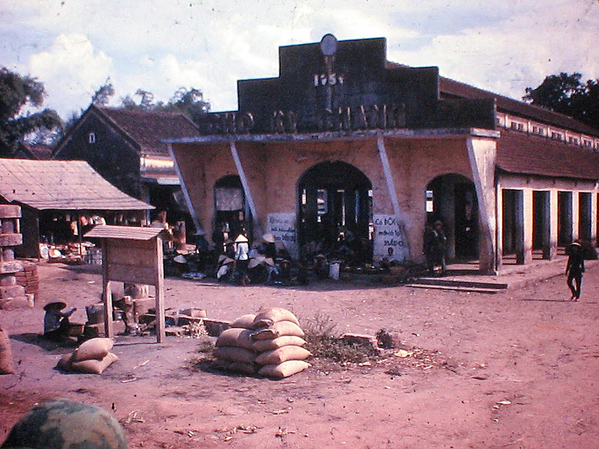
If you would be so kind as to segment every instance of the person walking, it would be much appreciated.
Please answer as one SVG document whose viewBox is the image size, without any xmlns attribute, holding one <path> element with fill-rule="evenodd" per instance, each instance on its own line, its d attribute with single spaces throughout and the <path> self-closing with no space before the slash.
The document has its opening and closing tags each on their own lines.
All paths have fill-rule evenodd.
<svg viewBox="0 0 599 449">
<path fill-rule="evenodd" d="M 581 287 L 583 274 L 585 270 L 583 253 L 581 243 L 574 241 L 569 247 L 569 255 L 566 268 L 567 284 L 572 294 L 571 300 L 577 301 L 580 297 L 581 293 Z"/>
</svg>

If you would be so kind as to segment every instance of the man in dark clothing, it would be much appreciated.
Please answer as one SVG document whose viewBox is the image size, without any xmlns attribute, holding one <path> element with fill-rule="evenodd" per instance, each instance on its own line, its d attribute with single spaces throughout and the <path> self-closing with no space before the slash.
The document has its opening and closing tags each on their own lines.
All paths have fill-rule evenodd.
<svg viewBox="0 0 599 449">
<path fill-rule="evenodd" d="M 578 242 L 574 242 L 569 247 L 569 255 L 566 270 L 567 284 L 570 289 L 572 294 L 571 299 L 576 301 L 580 298 L 582 278 L 585 270 L 582 248 L 581 244 Z"/>
</svg>

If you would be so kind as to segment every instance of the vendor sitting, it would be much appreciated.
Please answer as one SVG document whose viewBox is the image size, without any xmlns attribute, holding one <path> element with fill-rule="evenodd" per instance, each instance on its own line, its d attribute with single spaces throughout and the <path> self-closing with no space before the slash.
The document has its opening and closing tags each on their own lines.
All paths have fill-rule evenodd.
<svg viewBox="0 0 599 449">
<path fill-rule="evenodd" d="M 65 339 L 72 335 L 71 329 L 71 325 L 69 322 L 69 318 L 77 309 L 73 307 L 65 310 L 66 304 L 61 301 L 53 301 L 44 306 L 46 313 L 44 319 L 44 337 L 48 339 L 57 341 Z"/>
</svg>

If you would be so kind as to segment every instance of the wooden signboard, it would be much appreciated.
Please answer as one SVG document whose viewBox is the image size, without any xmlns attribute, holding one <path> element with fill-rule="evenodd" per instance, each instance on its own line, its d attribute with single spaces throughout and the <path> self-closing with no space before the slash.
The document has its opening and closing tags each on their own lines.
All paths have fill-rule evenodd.
<svg viewBox="0 0 599 449">
<path fill-rule="evenodd" d="M 157 342 L 164 342 L 165 334 L 164 288 L 163 257 L 162 242 L 160 235 L 163 229 L 159 228 L 147 228 L 120 226 L 98 225 L 85 235 L 86 238 L 100 238 L 102 243 L 103 279 L 104 320 L 107 337 L 112 338 L 114 334 L 112 323 L 112 314 L 113 306 L 110 285 L 111 281 L 120 282 L 128 282 L 155 286 L 156 330 Z"/>
</svg>

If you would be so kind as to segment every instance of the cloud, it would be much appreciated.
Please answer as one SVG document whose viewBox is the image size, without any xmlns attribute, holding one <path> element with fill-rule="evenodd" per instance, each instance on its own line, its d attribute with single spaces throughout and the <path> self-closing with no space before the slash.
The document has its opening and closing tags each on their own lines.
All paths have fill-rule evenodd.
<svg viewBox="0 0 599 449">
<path fill-rule="evenodd" d="M 47 104 L 63 113 L 87 106 L 94 91 L 110 76 L 119 97 L 132 94 L 139 88 L 153 92 L 157 100 L 167 101 L 180 86 L 201 89 L 216 111 L 237 108 L 236 80 L 278 76 L 278 46 L 319 42 L 325 33 L 334 33 L 339 40 L 379 37 L 387 37 L 388 59 L 413 66 L 438 66 L 442 75 L 516 98 L 521 97 L 525 87 L 540 85 L 544 76 L 561 71 L 580 71 L 586 79 L 599 77 L 599 51 L 595 43 L 599 20 L 599 3 L 595 0 L 548 0 L 542 4 L 535 0 L 507 0 L 489 5 L 479 0 L 427 0 L 424 4 L 405 0 L 307 0 L 300 2 L 277 0 L 65 0 L 3 0 L 0 9 L 0 60 L 10 68 L 31 72 L 44 82 L 49 95 Z"/>
<path fill-rule="evenodd" d="M 47 106 L 54 108 L 63 116 L 75 108 L 84 108 L 88 106 L 95 90 L 105 82 L 113 70 L 111 58 L 101 51 L 95 50 L 91 41 L 83 34 L 60 34 L 48 49 L 31 56 L 29 60 L 29 70 L 32 75 L 37 77 L 44 83 L 47 92 L 52 92 L 51 101 L 47 101 Z"/>
</svg>

